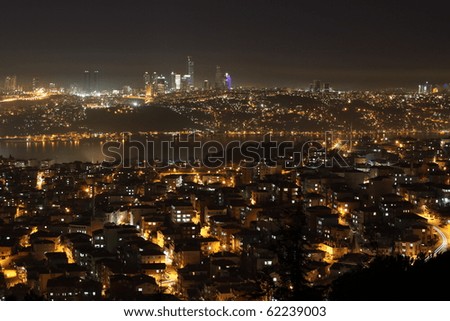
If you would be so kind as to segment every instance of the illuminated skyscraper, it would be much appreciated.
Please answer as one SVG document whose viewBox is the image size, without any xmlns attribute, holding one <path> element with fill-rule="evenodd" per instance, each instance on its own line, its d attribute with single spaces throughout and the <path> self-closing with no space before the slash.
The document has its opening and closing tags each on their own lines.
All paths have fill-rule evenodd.
<svg viewBox="0 0 450 321">
<path fill-rule="evenodd" d="M 433 86 L 427 81 L 425 84 L 419 85 L 418 93 L 421 94 L 427 94 L 432 93 L 432 90 Z"/>
<path fill-rule="evenodd" d="M 98 92 L 99 92 L 99 72 L 97 69 L 95 72 L 94 70 L 93 77 L 93 81 L 91 91 Z"/>
<path fill-rule="evenodd" d="M 194 87 L 194 61 L 193 61 L 191 56 L 188 56 L 187 59 L 187 75 L 189 75 L 190 76 L 189 81 L 189 87 Z"/>
<path fill-rule="evenodd" d="M 175 91 L 176 89 L 176 76 L 174 72 L 171 72 L 170 77 L 169 90 L 171 91 Z"/>
<path fill-rule="evenodd" d="M 151 84 L 152 82 L 153 90 L 153 91 L 154 96 L 157 92 L 157 84 L 158 74 L 155 72 L 153 72 L 152 77 Z"/>
<path fill-rule="evenodd" d="M 232 82 L 230 74 L 226 73 L 225 72 L 224 80 L 224 84 L 226 89 L 231 90 L 232 86 Z"/>
<path fill-rule="evenodd" d="M 180 74 L 176 74 L 175 77 L 175 90 L 177 90 L 177 91 L 181 89 L 181 76 Z"/>
<path fill-rule="evenodd" d="M 184 91 L 189 91 L 191 89 L 190 85 L 191 83 L 191 79 L 190 75 L 187 74 L 181 77 L 181 89 Z"/>
<path fill-rule="evenodd" d="M 5 79 L 5 84 L 4 86 L 5 90 L 10 91 L 15 91 L 17 88 L 17 79 L 15 75 L 11 75 L 13 76 L 7 76 Z"/>
<path fill-rule="evenodd" d="M 153 95 L 153 88 L 151 84 L 146 84 L 145 87 L 145 96 L 148 97 L 152 97 Z"/>
<path fill-rule="evenodd" d="M 145 72 L 143 76 L 144 84 L 144 86 L 151 84 L 151 77 L 149 73 L 150 72 Z"/>
<path fill-rule="evenodd" d="M 224 88 L 224 76 L 221 70 L 221 68 L 220 66 L 216 66 L 215 83 L 215 88 L 219 90 L 223 90 Z"/>
<path fill-rule="evenodd" d="M 56 84 L 54 83 L 49 83 L 49 92 L 54 93 L 58 92 L 57 91 Z"/>
<path fill-rule="evenodd" d="M 156 82 L 156 92 L 158 95 L 165 94 L 166 92 L 166 80 L 164 76 L 161 75 L 157 77 Z"/>
<path fill-rule="evenodd" d="M 209 82 L 208 80 L 204 80 L 203 85 L 203 90 L 209 90 L 210 88 Z"/>
<path fill-rule="evenodd" d="M 321 81 L 319 80 L 314 80 L 313 83 L 313 91 L 316 92 L 320 92 L 321 90 Z"/>
<path fill-rule="evenodd" d="M 88 94 L 91 92 L 91 80 L 90 71 L 86 70 L 84 72 L 84 86 L 83 88 L 85 93 Z"/>
<path fill-rule="evenodd" d="M 40 88 L 39 83 L 39 78 L 35 77 L 32 80 L 32 90 L 35 91 L 39 89 Z"/>
</svg>

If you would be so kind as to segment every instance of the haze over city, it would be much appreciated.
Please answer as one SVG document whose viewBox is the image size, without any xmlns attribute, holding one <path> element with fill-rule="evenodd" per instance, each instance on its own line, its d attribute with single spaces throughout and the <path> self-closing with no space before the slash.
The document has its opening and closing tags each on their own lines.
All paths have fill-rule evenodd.
<svg viewBox="0 0 450 321">
<path fill-rule="evenodd" d="M 0 15 L 0 27 L 3 44 L 0 54 L 0 76 L 15 74 L 23 85 L 35 77 L 66 87 L 82 81 L 81 74 L 84 70 L 101 70 L 104 89 L 120 88 L 124 85 L 138 86 L 143 71 L 166 73 L 184 70 L 184 58 L 189 55 L 195 57 L 197 80 L 213 79 L 216 65 L 220 65 L 233 75 L 237 86 L 255 86 L 307 88 L 311 79 L 326 79 L 341 90 L 400 88 L 414 89 L 418 83 L 428 81 L 441 85 L 449 81 L 450 62 L 447 58 L 450 44 L 446 41 L 448 31 L 446 11 L 441 9 L 445 2 L 439 0 L 427 5 L 422 1 L 369 2 L 353 1 L 275 1 L 271 0 L 253 1 L 181 1 L 159 2 L 138 0 L 133 2 L 75 1 L 54 2 L 49 0 L 39 1 L 24 0 L 19 2 L 11 1 L 2 4 Z"/>
</svg>

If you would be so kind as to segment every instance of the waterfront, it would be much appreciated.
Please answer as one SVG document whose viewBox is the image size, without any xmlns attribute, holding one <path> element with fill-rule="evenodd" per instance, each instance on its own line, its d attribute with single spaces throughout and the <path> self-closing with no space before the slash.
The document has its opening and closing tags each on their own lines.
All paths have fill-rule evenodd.
<svg viewBox="0 0 450 321">
<path fill-rule="evenodd" d="M 9 157 L 10 155 L 17 159 L 38 159 L 36 160 L 52 159 L 59 163 L 63 163 L 76 161 L 91 162 L 99 162 L 103 160 L 103 156 L 101 151 L 102 141 L 94 139 L 88 139 L 77 142 L 67 141 L 37 142 L 11 141 L 0 141 L 0 155 L 4 157 Z"/>
</svg>

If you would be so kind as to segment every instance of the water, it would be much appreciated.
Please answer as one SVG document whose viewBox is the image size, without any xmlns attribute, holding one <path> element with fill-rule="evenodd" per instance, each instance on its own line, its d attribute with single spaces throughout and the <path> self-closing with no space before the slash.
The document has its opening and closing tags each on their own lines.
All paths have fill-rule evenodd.
<svg viewBox="0 0 450 321">
<path fill-rule="evenodd" d="M 49 142 L 37 141 L 33 142 L 0 140 L 0 155 L 4 157 L 9 157 L 10 155 L 15 158 L 25 160 L 34 159 L 38 160 L 51 159 L 58 163 L 65 163 L 77 161 L 88 162 L 101 162 L 109 159 L 102 153 L 102 147 L 105 143 L 105 140 L 90 138 L 92 139 L 83 139 L 77 142 L 71 141 L 57 141 Z M 195 139 L 202 142 L 214 140 L 223 144 L 224 146 L 231 141 L 238 141 L 242 142 L 251 140 L 260 142 L 262 139 L 262 135 L 245 135 L 239 136 L 214 135 L 210 136 L 202 136 Z M 145 144 L 146 141 L 152 141 L 155 145 L 154 155 L 161 158 L 161 146 L 162 142 L 173 142 L 173 136 L 166 134 L 151 136 L 137 135 L 132 137 L 132 140 L 140 141 Z M 303 137 L 279 137 L 272 137 L 276 141 L 288 140 L 296 142 Z M 188 138 L 183 134 L 180 140 L 184 141 Z M 180 156 L 186 157 L 183 149 Z"/>
<path fill-rule="evenodd" d="M 59 163 L 64 163 L 76 161 L 91 162 L 100 162 L 104 160 L 102 149 L 103 142 L 95 139 L 89 139 L 76 142 L 67 141 L 45 142 L 33 142 L 11 141 L 0 141 L 0 155 L 4 157 L 9 157 L 10 155 L 17 159 L 27 160 L 32 159 L 42 160 L 47 159 L 52 159 Z"/>
</svg>

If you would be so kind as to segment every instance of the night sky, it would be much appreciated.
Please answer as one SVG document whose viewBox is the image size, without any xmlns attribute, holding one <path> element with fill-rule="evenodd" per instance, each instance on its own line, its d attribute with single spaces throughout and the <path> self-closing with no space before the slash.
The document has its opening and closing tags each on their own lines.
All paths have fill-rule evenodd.
<svg viewBox="0 0 450 321">
<path fill-rule="evenodd" d="M 186 74 L 186 55 L 194 56 L 197 86 L 204 78 L 214 82 L 215 65 L 221 65 L 223 71 L 231 73 L 235 85 L 307 87 L 314 78 L 329 81 L 335 89 L 379 89 L 397 87 L 415 88 L 418 83 L 428 81 L 438 84 L 450 82 L 450 21 L 447 7 L 449 1 L 425 1 L 405 0 L 393 1 L 351 0 L 347 1 L 333 0 L 314 1 L 286 0 L 227 0 L 192 1 L 182 0 L 78 1 L 19 0 L 3 1 L 0 7 L 0 77 L 16 73 L 20 84 L 30 83 L 33 76 L 65 86 L 74 82 L 80 82 L 85 69 L 99 69 L 102 74 L 103 87 L 119 87 L 126 84 L 141 86 L 143 71 L 155 71 L 168 75 L 171 71 Z"/>
</svg>

